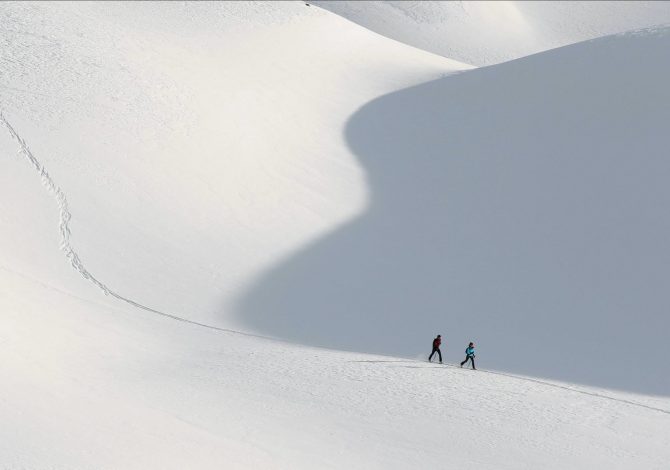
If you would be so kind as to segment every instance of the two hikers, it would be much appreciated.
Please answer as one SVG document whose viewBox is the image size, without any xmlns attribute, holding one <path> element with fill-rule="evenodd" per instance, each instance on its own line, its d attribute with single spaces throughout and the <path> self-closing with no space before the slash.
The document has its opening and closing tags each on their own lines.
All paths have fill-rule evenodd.
<svg viewBox="0 0 670 470">
<path fill-rule="evenodd" d="M 441 335 L 438 334 L 436 338 L 433 340 L 432 347 L 432 351 L 429 357 L 429 362 L 431 362 L 434 354 L 437 353 L 439 358 L 439 362 L 442 363 L 442 357 L 440 349 L 441 343 Z"/>
<path fill-rule="evenodd" d="M 469 360 L 471 363 L 472 369 L 476 370 L 475 363 L 474 364 L 475 352 L 474 343 L 471 341 L 465 351 L 466 357 L 464 361 L 460 363 L 461 369 Z M 432 357 L 437 353 L 439 358 L 439 362 L 442 363 L 442 356 L 440 348 L 442 340 L 441 339 L 441 335 L 438 334 L 434 339 L 432 345 L 432 351 L 429 357 L 429 362 L 432 362 Z"/>
</svg>

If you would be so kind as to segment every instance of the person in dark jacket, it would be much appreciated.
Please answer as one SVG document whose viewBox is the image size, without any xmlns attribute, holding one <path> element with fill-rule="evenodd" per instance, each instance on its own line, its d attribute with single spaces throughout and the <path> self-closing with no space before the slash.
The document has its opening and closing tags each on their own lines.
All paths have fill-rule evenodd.
<svg viewBox="0 0 670 470">
<path fill-rule="evenodd" d="M 475 363 L 474 364 L 475 352 L 474 343 L 470 342 L 468 347 L 465 349 L 466 357 L 464 361 L 460 363 L 461 368 L 469 361 L 467 360 L 471 361 L 473 371 L 474 370 L 476 370 Z"/>
<path fill-rule="evenodd" d="M 432 351 L 429 357 L 429 362 L 431 362 L 434 354 L 437 353 L 439 358 L 439 362 L 442 363 L 442 357 L 440 349 L 441 343 L 441 335 L 438 334 L 436 338 L 433 340 L 432 347 Z"/>
</svg>

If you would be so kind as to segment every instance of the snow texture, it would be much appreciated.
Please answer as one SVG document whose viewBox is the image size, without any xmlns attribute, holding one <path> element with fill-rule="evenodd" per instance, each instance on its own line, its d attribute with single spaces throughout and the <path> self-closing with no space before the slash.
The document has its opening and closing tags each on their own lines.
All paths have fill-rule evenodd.
<svg viewBox="0 0 670 470">
<path fill-rule="evenodd" d="M 566 45 L 603 36 L 670 23 L 670 1 L 623 1 L 613 2 L 591 1 L 363 1 L 327 1 L 318 0 L 313 3 L 385 36 L 444 56 L 478 66 L 495 64 Z"/>
<path fill-rule="evenodd" d="M 664 150 L 668 148 L 668 31 L 661 28 L 609 37 L 482 69 L 414 48 L 430 28 L 420 28 L 408 45 L 383 37 L 323 9 L 298 2 L 45 3 L 7 2 L 0 5 L 0 360 L 0 468 L 231 468 L 475 468 L 479 469 L 664 468 L 670 460 L 670 398 L 665 365 L 667 229 Z M 568 42 L 649 25 L 652 15 L 662 19 L 666 6 L 609 4 L 611 16 L 600 7 L 548 3 L 527 5 Z M 488 59 L 524 55 L 561 44 L 525 39 L 498 44 Z M 452 56 L 462 60 L 486 48 L 462 31 L 449 39 Z M 490 25 L 504 7 L 484 3 L 454 23 Z M 445 335 L 445 366 L 424 362 L 434 333 Z M 477 341 L 479 371 L 455 368 L 469 339 Z M 402 5 L 403 17 L 420 20 L 427 5 Z M 578 13 L 578 26 L 560 24 Z M 406 34 L 409 21 L 392 29 Z"/>
</svg>

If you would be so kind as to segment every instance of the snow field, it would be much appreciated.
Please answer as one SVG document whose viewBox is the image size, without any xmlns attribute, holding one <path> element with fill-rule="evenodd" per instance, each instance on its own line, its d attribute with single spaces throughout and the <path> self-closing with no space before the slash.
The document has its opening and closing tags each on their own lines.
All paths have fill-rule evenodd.
<svg viewBox="0 0 670 470">
<path fill-rule="evenodd" d="M 670 23 L 670 6 L 669 2 L 635 1 L 603 2 L 595 1 L 475 1 L 327 1 L 316 0 L 315 4 L 385 36 L 440 55 L 478 66 L 492 65 L 578 42 L 637 29 L 647 28 Z"/>
<path fill-rule="evenodd" d="M 442 164 L 426 145 L 437 144 L 441 152 L 454 149 L 441 140 L 446 127 L 468 137 L 472 159 L 460 175 L 479 176 L 481 156 L 496 143 L 488 134 L 464 133 L 478 106 L 501 112 L 514 97 L 530 107 L 537 80 L 566 73 L 564 67 L 598 54 L 600 71 L 624 72 L 610 83 L 643 84 L 645 93 L 624 92 L 623 97 L 657 98 L 657 116 L 646 115 L 648 101 L 615 101 L 610 111 L 648 130 L 642 168 L 659 170 L 647 193 L 662 201 L 662 160 L 654 159 L 663 142 L 655 130 L 665 122 L 667 34 L 661 29 L 540 55 L 535 59 L 459 74 L 473 67 L 390 40 L 325 11 L 299 2 L 49 3 L 7 2 L 0 5 L 0 248 L 0 468 L 63 469 L 81 468 L 372 469 L 440 468 L 491 469 L 639 468 L 664 469 L 670 459 L 670 398 L 648 392 L 662 389 L 664 380 L 618 382 L 619 388 L 647 392 L 633 393 L 586 385 L 590 377 L 560 366 L 545 375 L 496 349 L 494 331 L 478 350 L 478 366 L 502 371 L 471 371 L 406 358 L 422 358 L 436 327 L 447 323 L 445 361 L 457 364 L 470 334 L 435 309 L 417 309 L 415 330 L 374 317 L 385 310 L 373 308 L 351 329 L 353 307 L 362 297 L 349 291 L 339 308 L 349 315 L 318 318 L 334 306 L 328 302 L 297 310 L 290 307 L 324 293 L 319 282 L 329 276 L 367 288 L 370 307 L 385 297 L 393 304 L 401 292 L 347 274 L 346 261 L 373 260 L 408 234 L 415 266 L 437 247 L 429 221 L 444 222 L 443 213 L 413 210 L 444 182 L 442 168 L 406 165 L 405 152 Z M 559 43 L 645 26 L 653 14 L 662 20 L 665 5 L 613 6 L 607 19 L 596 5 L 575 6 L 584 22 L 563 28 L 559 14 L 546 22 L 571 35 L 544 42 L 529 34 L 473 61 L 483 46 L 470 36 L 452 44 L 455 57 L 477 64 L 537 51 Z M 623 315 L 611 322 L 613 330 L 644 334 L 653 326 L 650 360 L 659 371 L 664 367 L 663 316 L 644 320 L 638 330 Z M 425 271 L 392 270 L 408 261 L 398 249 L 376 273 L 410 275 L 417 282 L 405 293 L 436 292 Z M 367 228 L 405 221 L 405 228 L 391 237 L 373 237 L 378 251 L 365 251 Z M 296 271 L 312 281 L 296 284 L 289 274 L 304 259 L 327 259 L 330 271 Z M 488 11 L 478 5 L 463 20 L 490 26 L 507 4 Z M 327 336 L 297 337 L 274 326 L 271 314 L 286 315 L 281 325 L 299 324 L 302 332 L 321 331 Z M 348 231 L 348 257 L 331 248 L 333 237 Z M 569 109 L 579 95 L 564 94 L 553 103 Z M 466 178 L 443 189 L 458 202 L 459 189 Z M 495 200 L 514 201 L 520 193 L 502 191 Z M 482 94 L 478 87 L 491 80 L 501 85 Z M 516 27 L 512 22 L 493 32 L 494 39 Z M 386 327 L 406 338 L 401 343 L 385 334 Z M 560 321 L 546 322 L 561 339 Z M 431 110 L 434 127 L 427 124 L 422 108 Z M 372 140 L 350 139 L 358 132 L 368 132 Z M 627 168 L 625 159 L 614 162 L 616 171 Z M 511 167 L 525 169 L 523 154 Z M 569 11 L 555 4 L 542 11 Z M 508 224 L 497 234 L 514 235 Z M 388 355 L 363 354 L 366 347 Z M 632 56 L 629 71 L 619 64 Z M 269 300 L 272 308 L 253 310 Z M 446 96 L 454 107 L 441 107 Z M 487 209 L 481 198 L 473 207 Z"/>
<path fill-rule="evenodd" d="M 625 469 L 637 466 L 662 469 L 668 459 L 668 400 L 579 387 L 582 391 L 607 395 L 599 397 L 521 379 L 398 358 L 323 350 L 219 332 L 156 317 L 149 313 L 110 308 L 57 290 L 3 269 L 0 273 L 3 285 L 12 288 L 3 294 L 4 313 L 2 326 L 3 382 L 6 386 L 0 408 L 3 418 L 1 448 L 4 468 L 184 468 L 314 468 L 406 468 L 417 465 L 469 468 L 585 468 L 589 466 Z M 66 311 L 68 315 L 54 315 L 53 305 Z M 625 400 L 659 409 L 646 408 L 617 400 Z"/>
</svg>

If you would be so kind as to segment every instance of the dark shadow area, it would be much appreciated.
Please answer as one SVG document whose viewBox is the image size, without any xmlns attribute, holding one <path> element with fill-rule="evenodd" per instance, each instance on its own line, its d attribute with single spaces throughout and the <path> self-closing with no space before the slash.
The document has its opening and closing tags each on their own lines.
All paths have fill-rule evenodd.
<svg viewBox="0 0 670 470">
<path fill-rule="evenodd" d="M 409 356 L 429 351 L 433 336 L 443 334 L 445 361 L 462 361 L 468 340 L 476 343 L 478 365 L 539 377 L 653 394 L 669 395 L 670 323 L 670 67 L 670 41 L 665 31 L 603 38 L 464 73 L 394 93 L 370 102 L 352 116 L 346 127 L 346 140 L 367 171 L 372 199 L 367 213 L 296 253 L 265 274 L 240 300 L 238 315 L 254 330 L 300 343 L 347 350 Z"/>
</svg>

